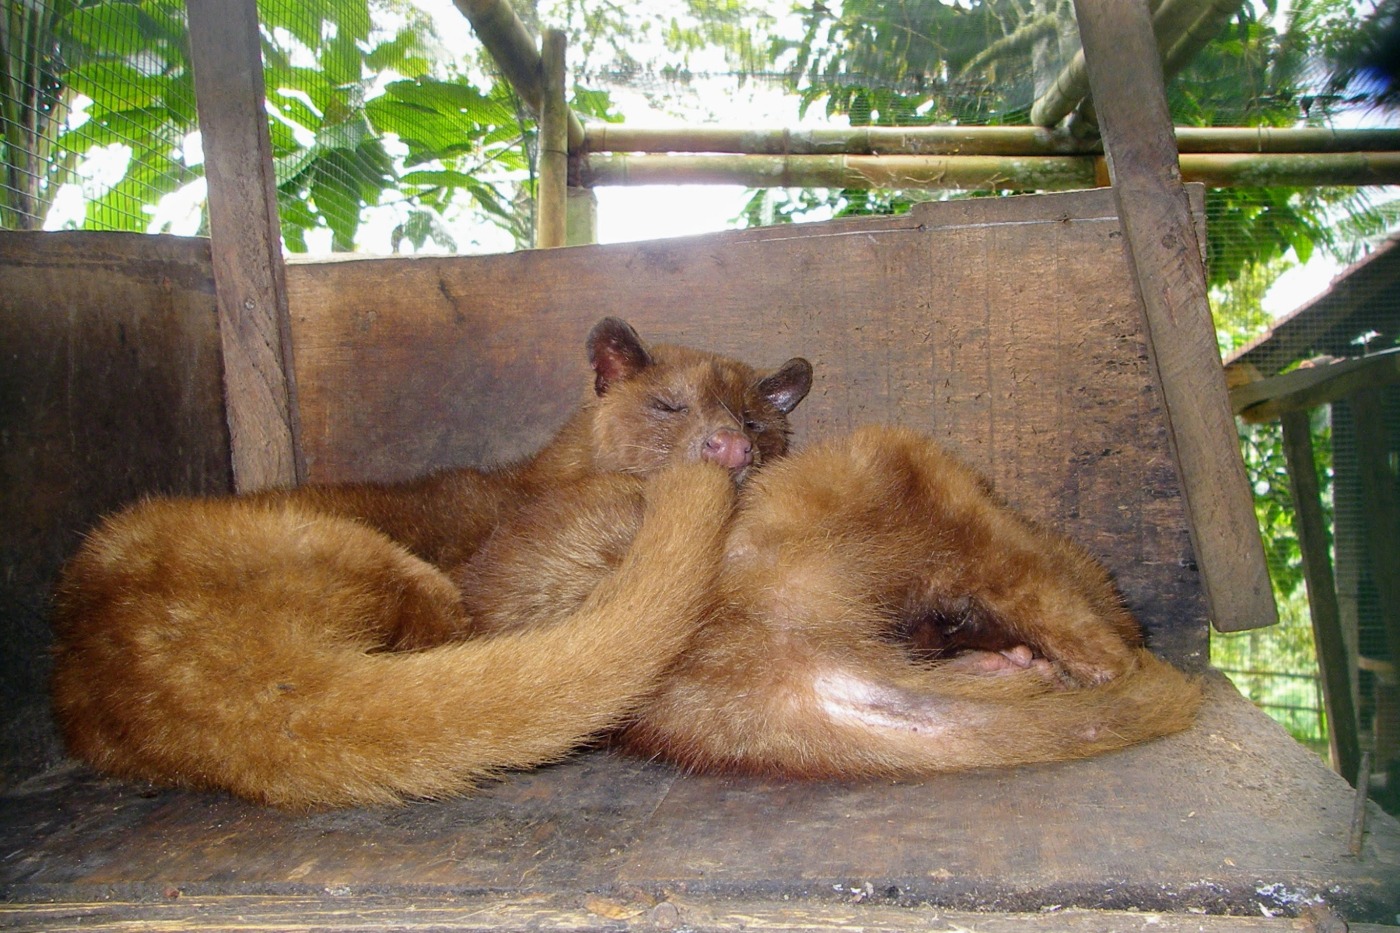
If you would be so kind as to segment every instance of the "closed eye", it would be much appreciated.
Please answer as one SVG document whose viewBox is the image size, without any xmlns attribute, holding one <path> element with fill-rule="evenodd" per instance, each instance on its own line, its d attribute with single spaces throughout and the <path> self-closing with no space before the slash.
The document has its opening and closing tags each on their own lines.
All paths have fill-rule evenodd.
<svg viewBox="0 0 1400 933">
<path fill-rule="evenodd" d="M 650 403 L 652 408 L 657 411 L 666 414 L 684 414 L 689 410 L 687 405 L 664 397 L 657 396 L 650 399 Z"/>
</svg>

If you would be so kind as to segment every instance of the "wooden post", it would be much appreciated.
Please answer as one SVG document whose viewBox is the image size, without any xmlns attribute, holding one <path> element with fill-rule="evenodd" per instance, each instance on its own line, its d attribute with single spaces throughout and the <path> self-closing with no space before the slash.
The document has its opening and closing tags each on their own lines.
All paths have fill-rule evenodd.
<svg viewBox="0 0 1400 933">
<path fill-rule="evenodd" d="M 568 139 L 568 114 L 565 74 L 566 36 L 560 29 L 545 30 L 542 43 L 543 98 L 541 111 L 538 188 L 536 200 L 536 246 L 540 248 L 564 247 L 567 239 Z"/>
<path fill-rule="evenodd" d="M 299 430 L 274 175 L 266 113 L 258 19 L 254 0 L 187 0 L 191 47 L 208 191 L 212 253 L 235 489 L 242 491 L 300 483 L 306 476 L 299 445 Z"/>
<path fill-rule="evenodd" d="M 1372 579 L 1390 661 L 1400 670 L 1400 505 L 1395 494 L 1395 476 L 1389 463 L 1390 453 L 1380 387 L 1370 387 L 1352 397 L 1352 411 L 1355 425 L 1361 496 L 1365 511 L 1365 548 L 1368 553 Z"/>
<path fill-rule="evenodd" d="M 1075 0 L 1077 17 L 1128 258 L 1143 306 L 1148 347 L 1162 395 L 1168 428 L 1186 502 L 1192 540 L 1213 622 L 1220 631 L 1237 631 L 1276 623 L 1277 612 L 1228 396 L 1206 292 L 1204 263 L 1183 187 L 1157 50 L 1146 0 Z"/>
<path fill-rule="evenodd" d="M 1294 524 L 1299 540 L 1318 662 L 1321 673 L 1332 763 L 1335 769 L 1352 784 L 1356 784 L 1360 758 L 1359 726 L 1355 707 L 1351 672 L 1354 664 L 1343 633 L 1312 445 L 1309 413 L 1303 410 L 1285 412 L 1281 417 L 1287 471 L 1291 482 L 1294 505 Z"/>
</svg>

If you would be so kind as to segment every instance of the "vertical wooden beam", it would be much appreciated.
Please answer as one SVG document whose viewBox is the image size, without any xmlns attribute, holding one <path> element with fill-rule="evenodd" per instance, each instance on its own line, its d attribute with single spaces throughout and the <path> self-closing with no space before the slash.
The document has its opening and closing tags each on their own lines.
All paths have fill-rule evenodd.
<svg viewBox="0 0 1400 933">
<path fill-rule="evenodd" d="M 539 170 L 536 217 L 536 246 L 540 248 L 564 247 L 567 239 L 568 193 L 568 114 L 565 73 L 566 37 L 560 29 L 545 30 L 542 43 L 542 64 L 543 90 L 540 131 Z"/>
<path fill-rule="evenodd" d="M 1074 0 L 1092 93 L 1100 120 L 1108 166 L 1124 236 L 1124 246 L 1144 310 L 1146 339 L 1163 398 L 1168 428 L 1183 489 L 1194 546 L 1212 619 L 1220 631 L 1237 631 L 1276 623 L 1277 613 L 1228 396 L 1206 292 L 1204 264 L 1180 174 L 1176 146 L 1146 0 Z"/>
<path fill-rule="evenodd" d="M 1390 465 L 1390 449 L 1384 415 L 1381 387 L 1371 387 L 1352 396 L 1352 411 L 1355 422 L 1357 456 L 1366 530 L 1365 545 L 1390 662 L 1400 669 L 1400 505 L 1397 501 L 1395 475 Z"/>
<path fill-rule="evenodd" d="M 301 453 L 275 181 L 265 108 L 260 37 L 255 0 L 187 0 L 194 76 L 207 179 L 213 266 L 221 339 L 235 488 L 242 491 L 300 483 L 306 475 Z"/>
<path fill-rule="evenodd" d="M 1359 726 L 1353 699 L 1352 673 L 1354 660 L 1348 650 L 1342 628 L 1312 443 L 1309 414 L 1304 410 L 1285 412 L 1281 417 L 1286 467 L 1290 478 L 1294 505 L 1294 526 L 1299 539 L 1319 667 L 1321 672 L 1332 762 L 1335 769 L 1352 784 L 1356 784 L 1360 759 Z"/>
</svg>

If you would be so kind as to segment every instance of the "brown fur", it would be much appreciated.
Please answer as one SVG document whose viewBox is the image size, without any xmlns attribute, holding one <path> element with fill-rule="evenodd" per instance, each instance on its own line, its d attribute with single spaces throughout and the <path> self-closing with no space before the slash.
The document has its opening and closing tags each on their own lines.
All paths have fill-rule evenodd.
<svg viewBox="0 0 1400 933">
<path fill-rule="evenodd" d="M 730 531 L 712 617 L 620 740 L 639 753 L 671 759 L 693 769 L 750 771 L 803 776 L 901 775 L 1082 757 L 1180 730 L 1192 723 L 1200 697 L 1198 684 L 1141 648 L 1141 634 L 1100 564 L 1062 537 L 1037 528 L 996 502 L 981 479 L 925 438 L 901 428 L 870 428 L 784 458 L 757 475 L 741 492 L 739 512 Z M 564 607 L 587 597 L 589 581 L 624 553 L 637 510 L 599 487 L 591 503 L 562 513 L 541 503 L 508 522 L 469 564 L 467 599 L 482 624 L 495 631 L 546 625 Z"/>
<path fill-rule="evenodd" d="M 1037 529 L 996 503 L 982 481 L 926 439 L 905 430 L 875 427 L 786 458 L 789 414 L 810 388 L 810 366 L 794 359 L 767 378 L 734 361 L 679 347 L 645 348 L 626 324 L 605 320 L 588 339 L 595 380 L 588 401 L 549 447 L 527 463 L 494 473 L 454 471 L 395 486 L 312 487 L 234 499 L 148 501 L 104 522 L 67 567 L 57 596 L 55 706 L 73 752 L 114 773 L 229 791 L 283 805 L 371 803 L 458 793 L 482 777 L 549 760 L 608 729 L 634 750 L 697 767 L 808 775 L 904 774 L 1085 756 L 1185 728 L 1200 698 L 1197 684 L 1140 648 L 1140 634 L 1102 567 L 1061 537 Z M 728 527 L 734 481 L 742 481 L 739 512 Z"/>
<path fill-rule="evenodd" d="M 706 616 L 736 479 L 787 449 L 787 414 L 808 390 L 811 367 L 796 359 L 768 378 L 733 360 L 679 348 L 647 351 L 626 324 L 610 319 L 595 327 L 588 344 L 596 382 L 586 403 L 550 446 L 528 462 L 493 474 L 454 470 L 406 484 L 311 487 L 222 500 L 147 500 L 101 523 L 66 567 L 56 594 L 53 702 L 71 751 L 105 771 L 159 782 L 224 789 L 253 799 L 288 806 L 363 804 L 460 793 L 482 777 L 560 757 L 589 737 L 617 725 L 655 685 Z M 495 526 L 542 495 L 566 510 L 577 490 L 605 491 L 634 515 L 626 544 L 551 627 L 462 640 L 476 629 L 445 569 L 470 557 Z"/>
</svg>

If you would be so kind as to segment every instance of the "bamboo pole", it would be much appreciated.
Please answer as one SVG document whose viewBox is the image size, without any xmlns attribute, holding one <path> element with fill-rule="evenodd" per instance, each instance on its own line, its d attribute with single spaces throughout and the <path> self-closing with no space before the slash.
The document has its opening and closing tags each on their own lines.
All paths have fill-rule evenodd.
<svg viewBox="0 0 1400 933">
<path fill-rule="evenodd" d="M 542 47 L 543 94 L 540 133 L 539 176 L 536 198 L 536 245 L 539 249 L 565 246 L 567 238 L 568 190 L 568 109 L 565 94 L 566 36 L 561 30 L 551 29 L 544 33 Z"/>
<path fill-rule="evenodd" d="M 618 124 L 595 124 L 585 127 L 585 149 L 589 152 L 693 152 L 778 155 L 1022 155 L 1075 154 L 1089 151 L 1091 146 L 1041 127 L 1019 126 L 842 127 L 798 129 L 775 129 L 714 126 L 700 127 L 650 128 Z M 1400 131 L 1396 131 L 1396 146 L 1400 149 Z"/>
<path fill-rule="evenodd" d="M 1102 158 L 1087 156 L 1057 157 L 909 156 L 628 155 L 616 154 L 586 157 L 580 168 L 581 183 L 586 186 L 674 184 L 726 184 L 757 188 L 775 187 L 898 188 L 988 190 L 1071 190 L 1106 185 L 1106 175 L 1100 177 Z"/>
<path fill-rule="evenodd" d="M 1108 185 L 1103 156 L 917 156 L 692 154 L 676 155 L 614 153 L 584 156 L 580 166 L 580 183 L 586 186 L 685 184 L 726 184 L 757 188 L 775 187 L 878 188 L 944 190 L 1069 190 Z M 1326 186 L 1400 184 L 1400 152 L 1365 152 L 1361 153 L 1280 153 L 1274 154 L 1200 153 L 1180 155 L 1180 173 L 1185 182 L 1201 182 L 1214 187 L 1249 186 Z"/>
<path fill-rule="evenodd" d="M 1185 181 L 1202 183 L 1210 187 L 1296 187 L 1385 185 L 1400 183 L 1400 152 L 1354 152 L 1350 153 L 1188 154 L 1180 156 L 1181 173 Z"/>
<path fill-rule="evenodd" d="M 1242 6 L 1242 0 L 1212 0 L 1190 26 L 1176 38 L 1164 55 L 1163 62 L 1164 74 L 1169 77 L 1176 74 L 1188 65 L 1205 46 L 1217 35 L 1228 20 Z"/>
<path fill-rule="evenodd" d="M 541 56 L 529 31 L 506 0 L 453 0 L 455 6 L 467 19 L 506 79 L 531 111 L 538 116 L 543 113 L 544 89 Z M 572 151 L 582 145 L 584 137 L 583 125 L 570 110 L 567 115 L 569 144 Z"/>
<path fill-rule="evenodd" d="M 659 128 L 616 124 L 596 124 L 585 126 L 584 149 L 591 153 L 722 153 L 778 155 L 1078 155 L 1102 153 L 1099 140 L 1081 140 L 1040 126 L 833 127 L 801 129 L 771 129 L 715 126 Z M 1255 153 L 1400 152 L 1400 128 L 1355 129 L 1248 127 L 1175 127 L 1175 135 L 1180 153 Z"/>
<path fill-rule="evenodd" d="M 1228 6 L 1231 12 L 1241 5 L 1242 0 L 1160 0 L 1149 4 L 1152 14 L 1152 24 L 1160 60 L 1164 59 L 1180 44 L 1184 49 L 1190 46 L 1208 21 L 1215 22 L 1221 6 Z M 1089 80 L 1082 48 L 1058 75 L 1048 91 L 1033 103 L 1030 113 L 1030 121 L 1037 126 L 1056 126 L 1089 96 Z M 1185 63 L 1176 58 L 1178 69 Z"/>
<path fill-rule="evenodd" d="M 1182 3 L 1179 17 L 1173 10 L 1173 22 L 1163 24 L 1154 19 L 1154 27 L 1159 37 L 1158 45 L 1165 80 L 1169 80 L 1185 68 L 1220 31 L 1241 5 L 1241 0 L 1209 0 L 1197 9 L 1190 3 Z M 1092 98 L 1086 98 L 1080 101 L 1067 123 L 1070 133 L 1083 134 L 1081 127 L 1098 125 Z"/>
</svg>

